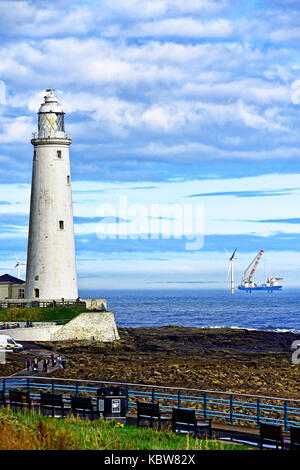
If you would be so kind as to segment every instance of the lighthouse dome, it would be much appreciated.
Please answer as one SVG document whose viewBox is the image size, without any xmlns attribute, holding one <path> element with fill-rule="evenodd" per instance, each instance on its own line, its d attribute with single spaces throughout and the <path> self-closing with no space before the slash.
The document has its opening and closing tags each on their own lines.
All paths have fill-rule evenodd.
<svg viewBox="0 0 300 470">
<path fill-rule="evenodd" d="M 39 113 L 62 113 L 64 112 L 62 107 L 58 101 L 58 97 L 54 94 L 54 90 L 50 89 L 46 89 L 47 94 L 44 97 L 44 103 L 42 103 L 39 109 Z"/>
<path fill-rule="evenodd" d="M 38 138 L 65 138 L 64 127 L 64 112 L 59 102 L 57 97 L 52 89 L 47 89 L 46 92 L 47 93 L 44 97 L 44 103 L 42 103 L 39 109 L 38 116 Z"/>
</svg>

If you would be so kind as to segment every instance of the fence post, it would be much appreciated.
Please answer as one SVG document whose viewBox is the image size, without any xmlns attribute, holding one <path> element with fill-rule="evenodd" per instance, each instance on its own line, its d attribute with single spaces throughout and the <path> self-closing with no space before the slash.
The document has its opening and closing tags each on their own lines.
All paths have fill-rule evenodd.
<svg viewBox="0 0 300 470">
<path fill-rule="evenodd" d="M 234 407 L 233 396 L 231 393 L 230 398 L 230 424 L 233 425 L 234 423 Z"/>
<path fill-rule="evenodd" d="M 55 394 L 55 383 L 56 382 L 52 381 L 52 394 Z"/>
<path fill-rule="evenodd" d="M 257 400 L 257 424 L 258 428 L 260 424 L 260 404 L 261 402 L 259 397 Z"/>
<path fill-rule="evenodd" d="M 286 433 L 288 430 L 288 404 L 286 400 L 284 403 L 284 429 Z"/>
<path fill-rule="evenodd" d="M 205 421 L 207 418 L 207 394 L 208 393 L 204 392 L 203 400 L 204 406 L 203 410 L 204 416 L 203 415 Z"/>
<path fill-rule="evenodd" d="M 76 389 L 75 394 L 76 392 L 76 397 L 80 396 L 79 395 L 79 384 L 80 383 L 76 382 Z"/>
<path fill-rule="evenodd" d="M 181 392 L 179 389 L 178 394 L 178 407 L 180 410 L 181 406 Z"/>
<path fill-rule="evenodd" d="M 29 399 L 30 397 L 30 380 L 28 377 L 27 382 L 27 392 L 29 395 Z"/>
<path fill-rule="evenodd" d="M 152 403 L 155 404 L 155 387 L 153 387 L 152 390 Z"/>
<path fill-rule="evenodd" d="M 5 400 L 6 386 L 6 381 L 4 378 L 2 384 L 2 389 L 4 397 L 4 401 Z"/>
<path fill-rule="evenodd" d="M 130 411 L 129 410 L 129 387 L 130 386 L 126 385 L 126 412 Z"/>
</svg>

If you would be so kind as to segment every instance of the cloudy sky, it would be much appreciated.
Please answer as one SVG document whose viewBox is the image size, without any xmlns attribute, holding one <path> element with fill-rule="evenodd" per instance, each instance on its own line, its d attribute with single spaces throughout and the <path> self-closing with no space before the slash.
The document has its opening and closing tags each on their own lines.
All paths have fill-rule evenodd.
<svg viewBox="0 0 300 470">
<path fill-rule="evenodd" d="M 239 282 L 243 271 L 261 247 L 266 251 L 257 279 L 271 275 L 284 276 L 286 286 L 300 286 L 300 50 L 300 5 L 298 0 L 104 0 L 0 1 L 0 273 L 16 274 L 14 257 L 26 261 L 27 238 L 32 158 L 31 134 L 36 128 L 36 113 L 46 88 L 54 88 L 66 112 L 66 128 L 72 134 L 71 158 L 76 250 L 80 289 L 147 288 L 224 288 L 227 271 L 225 248 L 229 251 L 237 247 L 236 275 Z"/>
</svg>

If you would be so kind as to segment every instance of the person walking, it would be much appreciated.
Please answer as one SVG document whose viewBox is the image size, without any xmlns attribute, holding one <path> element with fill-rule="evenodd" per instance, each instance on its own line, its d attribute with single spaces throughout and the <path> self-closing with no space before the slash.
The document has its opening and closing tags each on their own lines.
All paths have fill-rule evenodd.
<svg viewBox="0 0 300 470">
<path fill-rule="evenodd" d="M 52 368 L 55 367 L 56 363 L 56 359 L 54 354 L 52 352 L 51 357 L 51 362 Z"/>
<path fill-rule="evenodd" d="M 26 358 L 26 366 L 28 371 L 30 371 L 31 362 L 30 358 Z"/>
<path fill-rule="evenodd" d="M 61 361 L 61 357 L 59 354 L 57 358 L 57 363 L 60 368 L 62 368 Z"/>
<path fill-rule="evenodd" d="M 34 371 L 38 371 L 38 358 L 35 358 L 34 361 L 33 365 L 33 369 Z"/>
</svg>

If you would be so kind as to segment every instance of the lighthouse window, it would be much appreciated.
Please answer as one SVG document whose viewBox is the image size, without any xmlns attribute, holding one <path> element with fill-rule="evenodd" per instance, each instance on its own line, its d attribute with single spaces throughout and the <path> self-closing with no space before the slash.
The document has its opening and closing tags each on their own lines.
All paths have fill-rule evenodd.
<svg viewBox="0 0 300 470">
<path fill-rule="evenodd" d="M 34 290 L 34 297 L 37 298 L 39 297 L 39 290 L 40 289 L 36 288 Z"/>
<path fill-rule="evenodd" d="M 71 176 L 67 175 L 67 184 L 70 184 L 70 177 Z"/>
<path fill-rule="evenodd" d="M 57 114 L 56 123 L 56 130 L 59 131 L 64 131 L 64 114 Z"/>
<path fill-rule="evenodd" d="M 61 159 L 62 158 L 62 154 L 61 150 L 57 150 L 57 158 Z"/>
<path fill-rule="evenodd" d="M 37 155 L 35 150 L 33 153 L 33 159 L 36 160 L 37 160 Z"/>
<path fill-rule="evenodd" d="M 62 230 L 64 229 L 64 221 L 60 220 L 59 223 L 59 229 Z"/>
</svg>

